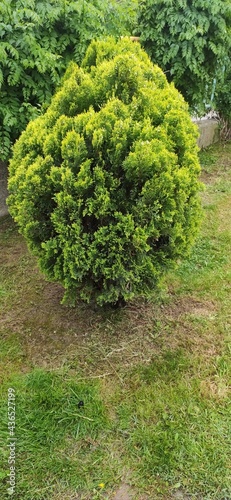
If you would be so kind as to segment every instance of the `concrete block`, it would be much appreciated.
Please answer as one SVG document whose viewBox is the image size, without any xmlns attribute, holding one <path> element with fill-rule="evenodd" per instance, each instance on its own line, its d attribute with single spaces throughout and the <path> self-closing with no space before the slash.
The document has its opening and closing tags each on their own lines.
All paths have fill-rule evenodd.
<svg viewBox="0 0 231 500">
<path fill-rule="evenodd" d="M 6 199 L 8 195 L 7 186 L 7 182 L 8 170 L 7 163 L 3 162 L 0 161 L 0 218 L 8 213 L 8 208 L 6 204 Z"/>
<path fill-rule="evenodd" d="M 198 146 L 202 149 L 207 147 L 211 145 L 219 140 L 219 124 L 217 120 L 213 119 L 202 119 L 200 120 L 195 120 L 194 123 L 198 126 L 200 134 L 200 135 L 198 139 Z"/>
</svg>

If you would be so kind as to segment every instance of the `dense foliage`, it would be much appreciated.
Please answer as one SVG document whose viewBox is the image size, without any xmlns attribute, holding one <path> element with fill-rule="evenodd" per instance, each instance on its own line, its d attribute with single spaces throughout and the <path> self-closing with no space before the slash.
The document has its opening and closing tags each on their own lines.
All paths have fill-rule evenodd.
<svg viewBox="0 0 231 500">
<path fill-rule="evenodd" d="M 129 20 L 125 19 L 125 5 L 114 0 L 107 2 L 103 0 L 81 0 L 77 1 L 69 0 L 1 0 L 0 5 L 0 159 L 4 160 L 9 157 L 11 145 L 23 130 L 29 121 L 38 115 L 42 107 L 48 104 L 65 70 L 68 61 L 72 59 L 79 63 L 83 56 L 90 41 L 107 33 L 119 36 L 127 33 L 135 19 L 135 1 L 129 0 L 127 7 L 127 13 L 129 13 Z"/>
<path fill-rule="evenodd" d="M 218 112 L 221 119 L 221 137 L 224 139 L 231 139 L 231 71 L 229 66 L 225 72 L 225 77 L 224 82 L 217 87 L 216 94 L 216 108 Z"/>
<path fill-rule="evenodd" d="M 139 6 L 138 24 L 142 42 L 151 57 L 152 61 L 158 64 L 166 73 L 167 78 L 174 81 L 176 86 L 182 93 L 191 107 L 199 113 L 203 113 L 205 104 L 209 104 L 214 87 L 214 79 L 218 83 L 222 81 L 224 76 L 223 67 L 229 59 L 228 55 L 231 42 L 230 30 L 231 22 L 231 3 L 225 0 L 176 0 L 142 0 Z"/>
<path fill-rule="evenodd" d="M 116 43 L 113 38 L 103 42 L 91 42 L 81 68 L 72 62 L 66 72 L 62 87 L 53 99 L 46 113 L 29 124 L 14 147 L 10 168 L 9 190 L 10 194 L 8 201 L 10 212 L 18 224 L 21 232 L 26 238 L 30 248 L 38 257 L 40 266 L 49 279 L 62 283 L 69 297 L 79 296 L 87 302 L 94 298 L 99 305 L 130 299 L 135 296 L 149 293 L 156 285 L 162 273 L 178 259 L 186 254 L 197 233 L 200 216 L 199 186 L 198 177 L 200 169 L 198 161 L 196 139 L 198 133 L 189 116 L 187 104 L 172 84 L 168 83 L 162 71 L 152 63 L 139 44 L 124 39 Z"/>
</svg>

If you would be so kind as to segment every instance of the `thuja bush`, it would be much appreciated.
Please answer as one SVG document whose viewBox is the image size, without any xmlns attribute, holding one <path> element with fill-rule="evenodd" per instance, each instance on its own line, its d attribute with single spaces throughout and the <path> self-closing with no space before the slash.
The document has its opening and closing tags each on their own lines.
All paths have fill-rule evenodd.
<svg viewBox="0 0 231 500">
<path fill-rule="evenodd" d="M 200 187 L 198 176 L 200 169 L 198 161 L 196 140 L 198 132 L 191 121 L 185 101 L 172 84 L 168 83 L 162 71 L 151 63 L 150 59 L 137 43 L 124 39 L 117 43 L 112 38 L 104 42 L 94 42 L 90 45 L 81 68 L 73 63 L 68 67 L 62 86 L 53 99 L 45 114 L 30 123 L 14 146 L 13 157 L 10 163 L 9 196 L 8 201 L 10 212 L 24 235 L 32 252 L 37 255 L 40 267 L 49 280 L 60 282 L 66 290 L 65 299 L 75 299 L 79 297 L 88 302 L 94 299 L 100 306 L 107 303 L 114 304 L 128 300 L 136 296 L 150 294 L 165 271 L 189 251 L 198 230 L 201 212 L 198 191 Z"/>
</svg>

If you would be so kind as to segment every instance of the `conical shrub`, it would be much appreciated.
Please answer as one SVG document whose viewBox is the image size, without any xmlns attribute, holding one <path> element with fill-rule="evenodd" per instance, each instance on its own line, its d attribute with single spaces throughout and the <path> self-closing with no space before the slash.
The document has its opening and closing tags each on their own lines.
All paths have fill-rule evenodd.
<svg viewBox="0 0 231 500">
<path fill-rule="evenodd" d="M 126 301 L 136 296 L 150 294 L 157 284 L 164 271 L 176 263 L 190 248 L 198 231 L 201 213 L 198 176 L 200 171 L 196 146 L 197 130 L 191 121 L 186 102 L 173 84 L 169 84 L 160 68 L 153 65 L 139 44 L 124 38 L 117 43 L 113 38 L 102 42 L 92 42 L 81 67 L 71 63 L 63 80 L 62 86 L 53 99 L 46 113 L 30 123 L 15 145 L 10 170 L 8 203 L 10 212 L 24 235 L 32 252 L 38 256 L 39 265 L 49 280 L 60 282 L 66 290 L 65 297 L 80 298 L 86 301 L 94 300 L 101 305 L 108 303 L 115 304 L 122 300 Z"/>
</svg>

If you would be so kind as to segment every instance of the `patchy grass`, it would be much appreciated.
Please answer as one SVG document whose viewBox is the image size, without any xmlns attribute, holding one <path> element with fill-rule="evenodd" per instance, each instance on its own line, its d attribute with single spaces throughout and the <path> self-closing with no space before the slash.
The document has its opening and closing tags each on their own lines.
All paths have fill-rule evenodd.
<svg viewBox="0 0 231 500">
<path fill-rule="evenodd" d="M 217 363 L 214 364 L 214 386 L 208 387 L 204 380 L 199 380 L 195 364 L 181 351 L 167 351 L 160 357 L 154 357 L 148 367 L 141 367 L 135 370 L 130 378 L 129 392 L 119 410 L 118 424 L 122 433 L 126 432 L 127 448 L 137 477 L 143 485 L 157 482 L 157 478 L 164 480 L 166 485 L 171 484 L 174 489 L 184 488 L 191 493 L 200 493 L 201 498 L 225 498 L 230 492 L 230 473 L 227 462 L 230 448 L 230 431 L 231 413 L 225 377 L 220 377 Z"/>
<path fill-rule="evenodd" d="M 113 499 L 116 492 L 120 495 L 124 492 L 133 499 L 169 499 L 228 500 L 231 496 L 230 456 L 231 416 L 230 396 L 231 374 L 230 352 L 231 300 L 231 197 L 231 143 L 214 146 L 201 153 L 202 175 L 206 188 L 202 195 L 204 214 L 203 228 L 190 258 L 181 264 L 177 271 L 169 273 L 162 287 L 150 301 L 136 300 L 120 311 L 92 309 L 81 303 L 74 309 L 61 305 L 62 288 L 44 280 L 10 217 L 0 220 L 0 253 L 1 257 L 0 278 L 0 375 L 2 382 L 0 405 L 2 432 L 3 470 L 1 476 L 0 495 L 3 500 L 7 498 L 8 451 L 7 444 L 7 389 L 14 386 L 16 393 L 17 478 L 15 500 L 82 500 Z M 80 401 L 84 401 L 84 406 L 77 407 Z"/>
</svg>

